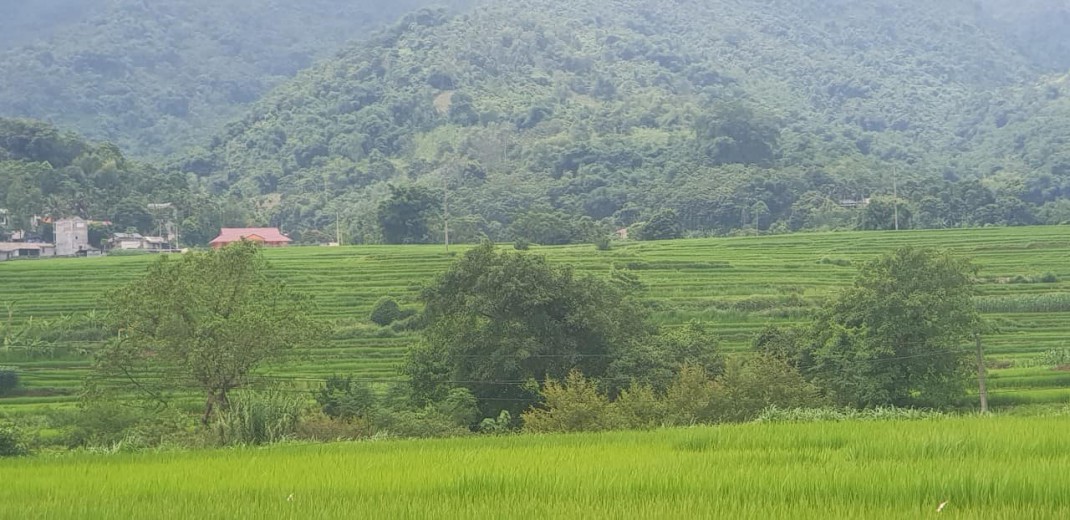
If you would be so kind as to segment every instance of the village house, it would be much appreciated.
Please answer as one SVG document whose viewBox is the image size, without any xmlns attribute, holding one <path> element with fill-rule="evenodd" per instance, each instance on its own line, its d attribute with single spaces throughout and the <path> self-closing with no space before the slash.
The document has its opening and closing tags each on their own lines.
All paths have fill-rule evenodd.
<svg viewBox="0 0 1070 520">
<path fill-rule="evenodd" d="M 4 261 L 19 258 L 38 258 L 51 257 L 56 255 L 56 245 L 44 243 L 20 242 L 0 242 L 0 261 Z"/>
<path fill-rule="evenodd" d="M 62 219 L 54 221 L 55 249 L 56 256 L 85 256 L 95 248 L 90 248 L 88 234 L 88 222 L 81 218 L 75 217 L 73 218 Z"/>
<path fill-rule="evenodd" d="M 282 234 L 278 228 L 223 228 L 219 236 L 209 243 L 212 248 L 220 248 L 226 245 L 244 240 L 258 243 L 268 247 L 280 247 L 288 245 L 293 241 L 290 238 Z"/>
<path fill-rule="evenodd" d="M 110 249 L 127 250 L 158 251 L 169 251 L 171 247 L 167 240 L 161 237 L 146 236 L 136 233 L 115 233 L 108 242 Z"/>
</svg>

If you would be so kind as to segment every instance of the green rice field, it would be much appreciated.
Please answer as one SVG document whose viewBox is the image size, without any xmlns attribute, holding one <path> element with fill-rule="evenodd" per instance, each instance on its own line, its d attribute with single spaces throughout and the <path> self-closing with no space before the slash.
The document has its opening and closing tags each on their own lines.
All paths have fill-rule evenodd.
<svg viewBox="0 0 1070 520">
<path fill-rule="evenodd" d="M 261 449 L 98 455 L 82 453 L 63 456 L 0 460 L 0 519 L 71 518 L 324 519 L 337 518 L 619 518 L 846 519 L 899 518 L 1070 519 L 1070 415 L 1041 418 L 980 417 L 893 422 L 758 423 L 673 430 L 551 436 L 470 437 L 444 440 L 386 441 L 321 445 L 285 445 Z"/>
<path fill-rule="evenodd" d="M 899 245 L 942 247 L 972 258 L 981 267 L 978 306 L 996 329 L 985 338 L 987 355 L 993 363 L 990 385 L 993 404 L 1070 402 L 1070 372 L 1032 366 L 1031 361 L 1045 351 L 1070 348 L 1070 226 L 933 231 L 824 233 L 615 244 L 611 251 L 597 251 L 594 246 L 534 247 L 532 252 L 549 256 L 552 261 L 572 264 L 580 271 L 602 276 L 614 268 L 631 270 L 645 282 L 656 321 L 670 327 L 698 318 L 718 333 L 723 350 L 745 351 L 755 333 L 768 324 L 803 322 L 820 301 L 851 281 L 859 264 Z M 463 246 L 448 254 L 439 246 L 359 246 L 338 248 L 296 247 L 266 251 L 275 271 L 292 286 L 315 296 L 318 315 L 335 323 L 334 337 L 269 370 L 272 377 L 310 383 L 337 372 L 376 381 L 397 379 L 397 368 L 413 333 L 377 327 L 366 320 L 372 304 L 382 295 L 394 296 L 404 305 L 413 305 L 420 287 L 446 268 Z M 0 320 L 13 324 L 36 323 L 46 329 L 66 330 L 47 344 L 0 343 L 0 364 L 20 367 L 27 395 L 0 400 L 0 410 L 71 402 L 101 339 L 84 330 L 107 292 L 141 275 L 152 256 L 0 262 Z"/>
</svg>

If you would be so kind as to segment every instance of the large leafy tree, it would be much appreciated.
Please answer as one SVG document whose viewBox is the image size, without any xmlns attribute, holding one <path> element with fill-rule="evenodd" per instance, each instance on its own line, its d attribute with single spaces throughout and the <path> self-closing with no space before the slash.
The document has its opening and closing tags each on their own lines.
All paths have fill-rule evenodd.
<svg viewBox="0 0 1070 520">
<path fill-rule="evenodd" d="M 450 387 L 466 386 L 480 401 L 483 412 L 493 414 L 502 408 L 520 412 L 537 399 L 538 384 L 550 378 L 561 380 L 576 368 L 589 377 L 621 382 L 627 377 L 643 375 L 625 372 L 618 360 L 635 359 L 637 349 L 651 334 L 643 308 L 619 286 L 594 277 L 577 275 L 569 266 L 552 265 L 542 256 L 497 251 L 489 242 L 468 252 L 422 293 L 427 321 L 423 344 L 411 352 L 405 370 L 411 378 L 416 398 L 440 400 Z M 642 362 L 628 365 L 642 367 Z"/>
<path fill-rule="evenodd" d="M 979 330 L 979 316 L 973 304 L 975 268 L 967 259 L 957 258 L 945 252 L 907 247 L 885 255 L 863 266 L 854 284 L 826 307 L 814 322 L 807 351 L 798 357 L 817 381 L 842 401 L 856 405 L 947 406 L 963 395 L 970 376 L 970 356 L 966 343 Z"/>
<path fill-rule="evenodd" d="M 199 392 L 204 398 L 204 422 L 230 405 L 230 393 L 247 385 L 256 370 L 266 363 L 277 360 L 288 350 L 314 340 L 324 328 L 309 315 L 309 301 L 272 277 L 258 247 L 252 243 L 242 242 L 211 252 L 187 254 L 177 260 L 164 257 L 152 265 L 144 276 L 112 292 L 107 301 L 118 338 L 100 351 L 95 368 L 96 381 L 111 387 L 117 384 L 121 390 L 136 391 L 157 402 L 166 403 L 175 392 Z"/>
<path fill-rule="evenodd" d="M 431 233 L 429 221 L 437 212 L 440 206 L 438 198 L 427 188 L 413 186 L 405 187 L 390 186 L 391 194 L 390 198 L 382 201 L 378 208 L 378 220 L 383 237 L 387 243 L 398 244 L 426 243 L 431 240 Z"/>
</svg>

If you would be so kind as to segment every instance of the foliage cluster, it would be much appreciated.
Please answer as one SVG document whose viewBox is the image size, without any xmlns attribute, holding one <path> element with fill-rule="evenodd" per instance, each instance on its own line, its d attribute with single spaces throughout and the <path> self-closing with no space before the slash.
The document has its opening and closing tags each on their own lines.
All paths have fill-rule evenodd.
<svg viewBox="0 0 1070 520">
<path fill-rule="evenodd" d="M 14 392 L 18 388 L 20 380 L 19 371 L 16 367 L 0 366 L 0 397 L 8 395 Z"/>
<path fill-rule="evenodd" d="M 6 2 L 0 28 L 0 114 L 51 121 L 96 139 L 114 142 L 140 157 L 169 155 L 203 143 L 203 134 L 221 131 L 225 123 L 239 115 L 252 103 L 317 60 L 329 56 L 355 36 L 395 20 L 404 13 L 427 4 L 422 0 L 402 0 L 393 2 L 310 0 L 297 4 L 279 0 L 180 0 L 163 4 L 130 0 L 52 0 L 35 2 Z M 467 2 L 445 0 L 435 4 L 462 6 Z"/>
<path fill-rule="evenodd" d="M 540 403 L 522 414 L 524 431 L 539 433 L 597 431 L 620 429 L 645 429 L 666 426 L 685 426 L 723 422 L 743 422 L 755 419 L 767 408 L 816 408 L 827 404 L 820 389 L 808 382 L 791 365 L 770 356 L 758 356 L 745 362 L 731 363 L 723 374 L 713 379 L 701 366 L 683 365 L 665 391 L 661 392 L 648 385 L 636 384 L 622 391 L 616 399 L 612 399 L 598 388 L 597 382 L 587 379 L 578 371 L 572 371 L 563 382 L 549 380 L 542 389 Z"/>
<path fill-rule="evenodd" d="M 430 242 L 442 239 L 437 211 L 414 211 L 405 220 L 384 220 L 382 209 L 400 199 L 398 190 L 450 191 L 450 218 L 464 223 L 466 239 L 525 240 L 538 244 L 581 243 L 605 229 L 638 225 L 639 236 L 659 240 L 689 234 L 767 233 L 811 229 L 894 229 L 927 228 L 1066 222 L 1067 165 L 1058 145 L 1065 129 L 1045 114 L 1067 112 L 1067 83 L 1049 58 L 1023 52 L 1018 29 L 1056 8 L 1033 3 L 1013 17 L 1001 8 L 971 8 L 960 2 L 891 4 L 885 1 L 768 3 L 749 0 L 737 3 L 684 1 L 654 9 L 644 3 L 531 1 L 493 2 L 459 17 L 425 9 L 364 43 L 350 47 L 271 93 L 202 152 L 177 162 L 176 169 L 198 175 L 217 192 L 274 203 L 267 216 L 299 235 L 342 223 L 352 242 Z M 1057 31 L 1044 31 L 1051 41 L 1030 32 L 1039 47 L 1058 47 Z"/>
</svg>

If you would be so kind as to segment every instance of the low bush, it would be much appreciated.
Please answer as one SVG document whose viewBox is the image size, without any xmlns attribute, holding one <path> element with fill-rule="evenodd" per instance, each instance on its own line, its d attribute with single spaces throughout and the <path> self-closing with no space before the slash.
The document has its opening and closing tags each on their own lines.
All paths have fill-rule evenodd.
<svg viewBox="0 0 1070 520">
<path fill-rule="evenodd" d="M 494 435 L 499 435 L 508 433 L 512 431 L 512 417 L 508 410 L 502 410 L 499 414 L 497 418 L 486 418 L 481 421 L 478 430 L 482 433 Z"/>
<path fill-rule="evenodd" d="M 598 391 L 594 383 L 588 380 L 579 371 L 573 370 L 563 382 L 548 380 L 542 391 L 543 402 L 542 406 L 530 409 L 522 414 L 523 430 L 534 433 L 555 433 L 611 430 L 620 426 L 616 411 L 607 397 Z"/>
<path fill-rule="evenodd" d="M 28 455 L 29 451 L 20 432 L 12 426 L 0 425 L 0 458 L 5 457 L 14 457 Z"/>
<path fill-rule="evenodd" d="M 610 238 L 603 236 L 604 237 L 599 237 L 594 240 L 593 244 L 598 251 L 608 251 L 612 249 L 612 242 Z"/>
<path fill-rule="evenodd" d="M 751 420 L 761 415 L 762 411 L 770 407 L 787 408 L 809 408 L 825 406 L 829 404 L 819 388 L 806 381 L 799 371 L 783 360 L 770 355 L 759 355 L 744 362 L 737 361 L 728 366 L 723 376 L 718 379 L 719 391 L 714 398 L 714 413 L 717 420 L 727 422 L 743 422 Z"/>
<path fill-rule="evenodd" d="M 13 367 L 0 366 L 0 397 L 1 397 L 13 394 L 19 385 L 20 381 L 19 371 Z"/>
<path fill-rule="evenodd" d="M 529 250 L 531 246 L 531 242 L 527 240 L 523 239 L 517 239 L 513 245 L 514 249 L 520 251 L 524 251 Z"/>
<path fill-rule="evenodd" d="M 130 447 L 152 445 L 152 441 L 147 441 L 138 433 L 143 426 L 152 422 L 152 414 L 140 408 L 109 401 L 99 401 L 79 409 L 54 414 L 52 418 L 53 426 L 64 432 L 63 436 L 65 444 L 70 448 L 99 448 L 126 445 Z"/>
<path fill-rule="evenodd" d="M 377 426 L 390 436 L 404 438 L 439 438 L 463 435 L 471 433 L 468 429 L 457 425 L 448 417 L 432 409 L 416 410 L 402 409 L 384 415 L 379 420 Z"/>
<path fill-rule="evenodd" d="M 376 396 L 368 384 L 354 381 L 352 376 L 345 377 L 336 375 L 328 378 L 323 387 L 313 392 L 313 397 L 320 407 L 322 413 L 332 419 L 369 419 L 375 411 L 377 406 Z"/>
<path fill-rule="evenodd" d="M 1050 272 L 1046 272 L 1037 279 L 1041 283 L 1057 283 L 1060 281 L 1057 275 Z"/>
<path fill-rule="evenodd" d="M 1051 272 L 1047 272 L 1043 274 L 1031 276 L 1019 275 L 1010 278 L 1009 283 L 1014 284 L 1032 284 L 1043 283 L 1047 284 L 1056 283 L 1060 281 L 1057 275 Z"/>
<path fill-rule="evenodd" d="M 322 413 L 316 413 L 302 418 L 294 433 L 296 439 L 319 442 L 351 441 L 373 437 L 377 430 L 370 421 L 358 418 L 350 419 L 334 419 Z"/>
<path fill-rule="evenodd" d="M 770 406 L 764 410 L 755 418 L 754 422 L 774 423 L 795 422 L 863 421 L 908 420 L 918 420 L 944 417 L 942 413 L 934 411 L 909 408 L 885 407 L 880 407 L 868 409 L 838 408 L 783 408 L 775 406 Z"/>
<path fill-rule="evenodd" d="M 394 299 L 387 296 L 382 296 L 374 305 L 369 316 L 370 321 L 381 326 L 387 326 L 402 318 L 402 309 Z"/>
<path fill-rule="evenodd" d="M 823 265 L 832 265 L 842 267 L 848 267 L 852 265 L 851 260 L 842 258 L 832 258 L 826 256 L 817 261 L 818 264 Z"/>
</svg>

